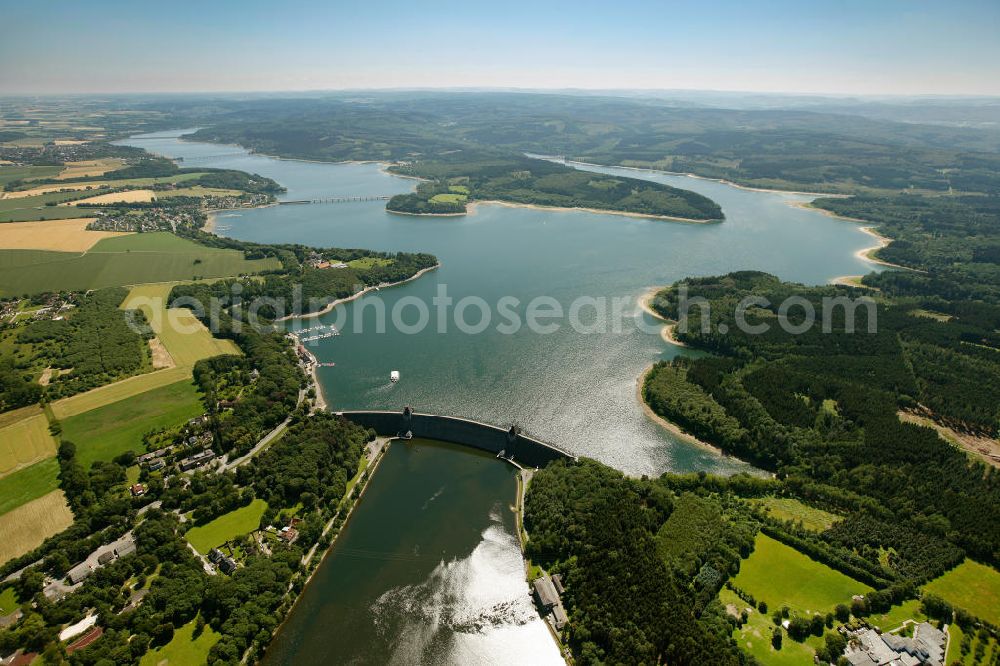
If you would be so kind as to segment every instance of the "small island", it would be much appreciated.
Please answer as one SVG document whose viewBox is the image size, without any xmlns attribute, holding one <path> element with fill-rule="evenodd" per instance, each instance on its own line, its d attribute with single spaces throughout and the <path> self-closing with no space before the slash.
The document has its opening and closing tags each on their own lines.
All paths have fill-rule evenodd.
<svg viewBox="0 0 1000 666">
<path fill-rule="evenodd" d="M 477 202 L 496 202 L 504 204 L 566 209 L 578 209 L 693 222 L 721 221 L 725 215 L 714 201 L 697 193 L 643 180 L 581 171 L 556 162 L 520 156 L 475 154 L 467 151 L 458 151 L 438 159 L 398 164 L 390 168 L 391 173 L 422 179 L 415 192 L 392 197 L 386 207 L 389 212 L 420 215 L 462 215 L 468 213 L 468 206 Z"/>
</svg>

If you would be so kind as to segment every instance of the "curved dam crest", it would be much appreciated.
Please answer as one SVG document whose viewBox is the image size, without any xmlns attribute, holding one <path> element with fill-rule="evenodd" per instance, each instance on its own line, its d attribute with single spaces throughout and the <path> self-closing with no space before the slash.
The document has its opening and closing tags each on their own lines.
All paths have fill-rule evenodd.
<svg viewBox="0 0 1000 666">
<path fill-rule="evenodd" d="M 509 429 L 465 418 L 416 412 L 407 410 L 394 411 L 384 410 L 361 410 L 357 411 L 338 411 L 337 414 L 361 426 L 372 429 L 381 436 L 404 437 L 409 433 L 409 437 L 443 441 L 470 447 L 496 455 L 520 466 L 537 468 L 559 459 L 577 459 L 573 455 L 557 447 L 525 434 L 515 427 Z"/>
</svg>

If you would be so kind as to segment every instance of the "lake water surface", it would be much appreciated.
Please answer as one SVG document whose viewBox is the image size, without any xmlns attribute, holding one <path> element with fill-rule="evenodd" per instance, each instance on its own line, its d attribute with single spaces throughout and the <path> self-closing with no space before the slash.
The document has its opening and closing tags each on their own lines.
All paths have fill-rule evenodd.
<svg viewBox="0 0 1000 666">
<path fill-rule="evenodd" d="M 710 181 L 655 172 L 589 167 L 602 172 L 639 177 L 697 191 L 720 203 L 727 219 L 720 224 L 690 224 L 612 215 L 481 205 L 466 217 L 427 218 L 388 214 L 383 201 L 279 206 L 225 213 L 218 217 L 217 232 L 246 240 L 434 253 L 443 265 L 415 281 L 366 296 L 327 315 L 320 321 L 337 324 L 343 335 L 318 342 L 311 349 L 321 361 L 337 363 L 318 372 L 327 399 L 333 409 L 400 409 L 409 404 L 418 410 L 469 417 L 505 426 L 515 422 L 532 435 L 580 455 L 591 456 L 633 475 L 696 470 L 729 473 L 747 466 L 678 440 L 648 419 L 636 397 L 637 379 L 649 364 L 683 352 L 660 339 L 653 319 L 636 308 L 637 298 L 650 287 L 693 275 L 710 275 L 745 269 L 766 270 L 782 278 L 810 284 L 823 283 L 836 276 L 869 272 L 874 266 L 854 255 L 873 242 L 857 225 L 789 205 L 810 200 L 808 196 L 749 191 Z M 610 299 L 627 296 L 635 320 L 626 321 L 621 332 L 579 333 L 564 322 L 557 332 L 540 336 L 525 327 L 512 335 L 497 331 L 498 314 L 484 333 L 464 334 L 453 325 L 440 334 L 435 323 L 416 335 L 389 328 L 376 334 L 377 306 L 389 314 L 399 301 L 417 298 L 429 305 L 442 287 L 455 302 L 476 295 L 493 304 L 503 297 L 516 298 L 523 306 L 538 297 L 553 297 L 566 309 L 578 298 Z M 248 153 L 239 147 L 179 141 L 177 131 L 132 139 L 131 144 L 184 160 L 183 165 L 241 169 L 271 177 L 289 188 L 282 200 L 394 194 L 411 190 L 414 181 L 386 175 L 377 164 L 329 164 L 282 160 Z M 390 370 L 400 370 L 403 379 L 397 384 L 388 383 Z M 465 321 L 479 322 L 479 311 L 470 307 Z M 364 333 L 352 333 L 361 316 Z M 580 310 L 584 323 L 594 309 Z"/>
</svg>

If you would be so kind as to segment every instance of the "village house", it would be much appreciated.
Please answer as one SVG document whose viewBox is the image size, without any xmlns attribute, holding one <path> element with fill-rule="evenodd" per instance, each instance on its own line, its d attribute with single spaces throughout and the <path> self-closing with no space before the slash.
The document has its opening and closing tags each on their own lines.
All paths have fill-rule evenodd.
<svg viewBox="0 0 1000 666">
<path fill-rule="evenodd" d="M 185 472 L 203 466 L 215 458 L 215 453 L 211 449 L 207 449 L 195 455 L 181 460 L 179 464 L 181 471 Z"/>
</svg>

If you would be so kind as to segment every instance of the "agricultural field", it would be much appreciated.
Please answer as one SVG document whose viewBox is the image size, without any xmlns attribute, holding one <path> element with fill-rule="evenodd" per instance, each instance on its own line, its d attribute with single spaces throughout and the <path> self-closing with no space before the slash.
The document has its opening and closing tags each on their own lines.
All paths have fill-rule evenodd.
<svg viewBox="0 0 1000 666">
<path fill-rule="evenodd" d="M 164 646 L 153 649 L 144 654 L 140 662 L 140 666 L 185 666 L 207 663 L 209 651 L 220 638 L 219 634 L 206 624 L 201 634 L 195 639 L 194 634 L 196 620 L 192 621 L 176 629 L 172 640 Z"/>
<path fill-rule="evenodd" d="M 14 181 L 35 178 L 50 178 L 55 177 L 62 171 L 63 167 L 57 166 L 12 166 L 0 168 L 0 188 L 4 187 L 9 183 Z"/>
<path fill-rule="evenodd" d="M 212 277 L 225 277 L 258 272 L 281 267 L 277 259 L 246 260 L 240 251 L 205 247 L 168 233 L 129 234 L 101 240 L 83 254 L 34 250 L 0 250 L 0 295 L 25 294 L 53 291 L 97 289 L 105 287 L 173 281 L 186 281 Z"/>
<path fill-rule="evenodd" d="M 94 214 L 91 209 L 78 209 L 58 205 L 81 197 L 78 192 L 52 192 L 34 196 L 15 198 L 6 198 L 0 199 L 0 222 L 35 221 L 42 219 L 61 219 L 85 216 Z"/>
<path fill-rule="evenodd" d="M 84 206 L 91 204 L 133 203 L 140 202 L 150 202 L 156 199 L 155 193 L 151 190 L 145 189 L 136 189 L 102 194 L 70 202 L 63 205 Z"/>
<path fill-rule="evenodd" d="M 839 603 L 850 603 L 852 595 L 868 593 L 872 588 L 824 565 L 760 532 L 756 539 L 755 550 L 742 564 L 733 584 L 752 595 L 759 601 L 764 600 L 771 609 L 786 606 L 802 615 L 830 612 Z"/>
<path fill-rule="evenodd" d="M 925 585 L 924 592 L 928 592 L 943 598 L 954 606 L 963 608 L 983 620 L 1000 625 L 1000 572 L 988 566 L 966 559 L 962 564 Z"/>
<path fill-rule="evenodd" d="M 25 554 L 42 544 L 45 539 L 66 529 L 72 524 L 74 517 L 67 504 L 65 496 L 61 490 L 55 490 L 0 515 L 0 564 Z"/>
<path fill-rule="evenodd" d="M 146 391 L 137 395 L 62 420 L 64 441 L 71 441 L 76 444 L 78 461 L 86 470 L 95 460 L 110 460 L 129 450 L 143 453 L 142 436 L 151 430 L 179 425 L 203 413 L 203 407 L 197 389 L 190 380 L 186 379 L 176 383 Z"/>
<path fill-rule="evenodd" d="M 145 315 L 158 339 L 166 349 L 175 364 L 179 366 L 193 366 L 198 360 L 224 354 L 241 354 L 240 350 L 232 341 L 214 338 L 209 330 L 187 308 L 166 308 L 167 300 L 175 283 L 137 286 L 132 289 L 121 307 L 128 309 L 140 309 Z"/>
<path fill-rule="evenodd" d="M 775 626 L 770 616 L 754 611 L 749 614 L 748 620 L 740 629 L 734 629 L 732 636 L 743 651 L 752 656 L 765 666 L 801 666 L 813 663 L 815 652 L 814 646 L 822 639 L 812 637 L 801 643 L 790 638 L 784 633 L 781 649 L 777 650 L 772 646 L 771 639 Z M 731 590 L 722 589 L 719 595 L 720 602 L 725 606 L 733 606 L 738 614 L 748 605 Z"/>
<path fill-rule="evenodd" d="M 8 475 L 0 479 L 0 516 L 30 502 L 46 495 L 58 489 L 58 475 L 59 469 L 58 462 L 53 458 L 49 458 L 35 464 Z"/>
<path fill-rule="evenodd" d="M 830 528 L 839 518 L 834 514 L 810 506 L 794 498 L 774 497 L 766 497 L 753 503 L 764 508 L 771 517 L 780 520 L 801 523 L 804 528 L 811 531 L 820 532 Z"/>
<path fill-rule="evenodd" d="M 63 420 L 158 388 L 172 384 L 191 377 L 191 367 L 175 367 L 132 377 L 54 402 L 51 406 L 55 418 Z"/>
<path fill-rule="evenodd" d="M 0 479 L 40 461 L 55 455 L 58 446 L 48 430 L 48 420 L 40 409 L 30 407 L 15 411 L 26 413 L 25 417 L 8 425 L 0 427 Z"/>
<path fill-rule="evenodd" d="M 184 536 L 198 552 L 205 555 L 213 548 L 221 545 L 229 540 L 258 529 L 261 518 L 267 508 L 267 503 L 261 499 L 255 499 L 250 504 L 223 515 L 203 525 L 192 528 Z"/>
<path fill-rule="evenodd" d="M 100 159 L 79 161 L 66 163 L 63 169 L 55 178 L 59 180 L 72 180 L 78 178 L 84 178 L 104 175 L 106 173 L 120 168 L 124 165 L 124 161 L 119 158 L 102 158 Z"/>
<path fill-rule="evenodd" d="M 196 185 L 196 186 L 180 188 L 176 189 L 156 192 L 156 197 L 161 198 L 178 197 L 182 196 L 187 197 L 203 197 L 214 196 L 218 197 L 225 196 L 238 196 L 243 193 L 239 190 L 217 188 L 213 188 Z"/>
<path fill-rule="evenodd" d="M 0 249 L 45 250 L 64 252 L 85 252 L 91 248 L 102 239 L 125 235 L 119 232 L 95 231 L 85 228 L 96 218 L 71 218 L 62 220 L 5 223 L 0 230 Z"/>
</svg>

